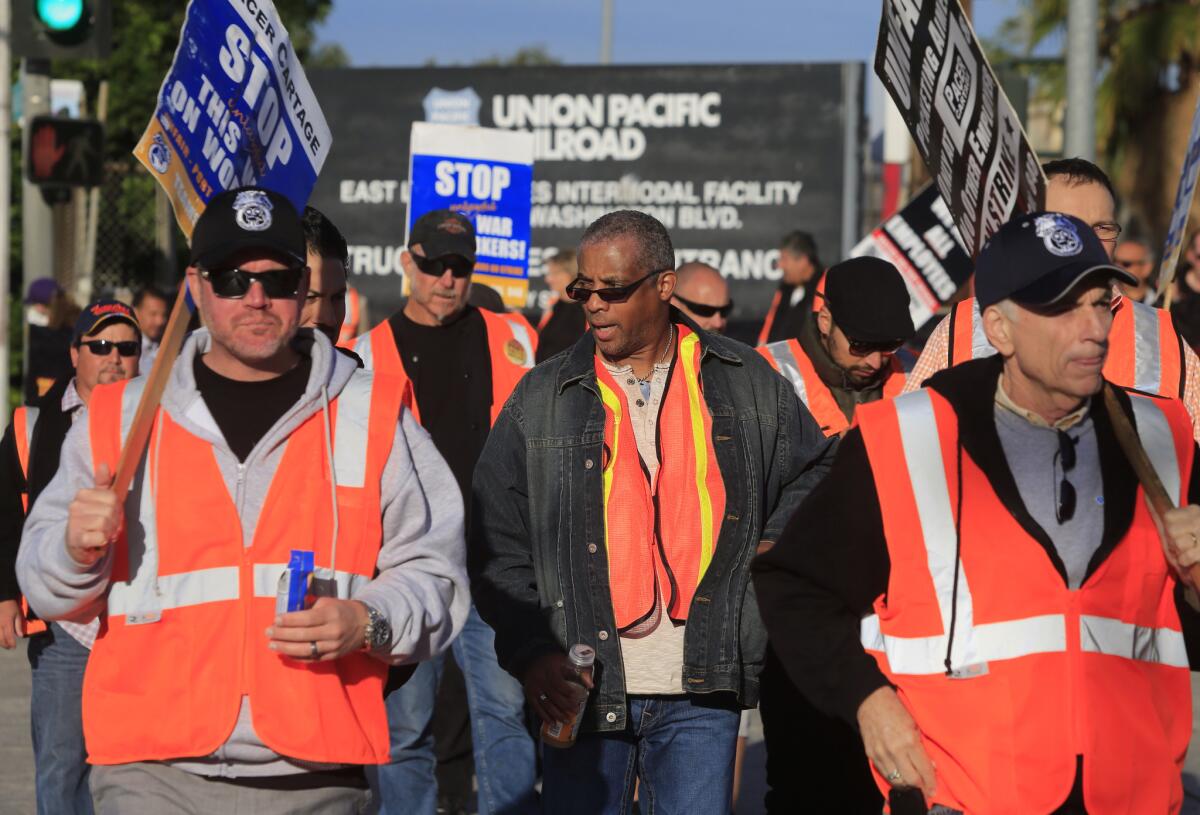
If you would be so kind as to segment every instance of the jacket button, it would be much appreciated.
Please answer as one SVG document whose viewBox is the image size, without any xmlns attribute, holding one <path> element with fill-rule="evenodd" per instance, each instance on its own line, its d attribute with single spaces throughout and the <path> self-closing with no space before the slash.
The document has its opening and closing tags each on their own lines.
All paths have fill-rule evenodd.
<svg viewBox="0 0 1200 815">
<path fill-rule="evenodd" d="M 593 554 L 597 553 L 597 548 L 596 544 L 592 543 L 587 545 L 587 549 L 588 553 Z"/>
<path fill-rule="evenodd" d="M 605 717 L 607 722 L 611 723 L 615 722 L 617 717 L 615 713 L 609 712 Z"/>
<path fill-rule="evenodd" d="M 601 641 L 606 641 L 609 636 L 608 631 L 602 630 L 598 632 L 598 636 Z"/>
<path fill-rule="evenodd" d="M 587 458 L 584 463 L 585 469 L 592 469 L 594 466 L 594 462 L 592 458 Z"/>
<path fill-rule="evenodd" d="M 560 600 L 556 601 L 555 606 L 557 608 L 563 608 L 564 604 L 564 601 L 560 599 Z"/>
</svg>

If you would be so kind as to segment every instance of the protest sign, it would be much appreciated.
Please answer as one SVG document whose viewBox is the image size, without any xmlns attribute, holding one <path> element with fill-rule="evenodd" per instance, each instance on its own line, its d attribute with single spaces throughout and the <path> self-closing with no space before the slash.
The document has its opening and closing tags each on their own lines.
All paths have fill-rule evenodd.
<svg viewBox="0 0 1200 815">
<path fill-rule="evenodd" d="M 407 211 L 407 233 L 422 214 L 439 209 L 452 209 L 469 218 L 475 227 L 477 250 L 473 281 L 493 287 L 511 309 L 525 306 L 528 285 L 530 230 L 534 151 L 534 137 L 531 133 L 475 127 L 417 122 L 412 125 L 410 141 L 410 205 Z"/>
<path fill-rule="evenodd" d="M 985 57 L 958 0 L 885 0 L 874 67 L 901 113 L 972 257 L 976 255 L 988 237 L 1016 214 L 1040 209 L 1045 196 L 1045 179 L 1037 157 L 1013 109 Z"/>
<path fill-rule="evenodd" d="M 1198 172 L 1200 172 L 1200 101 L 1198 101 L 1186 151 L 1168 232 L 1161 255 L 1161 263 L 1155 289 L 1160 293 L 1167 293 L 1167 308 L 1171 302 L 1168 288 L 1174 276 L 1187 226 L 1196 186 Z"/>
<path fill-rule="evenodd" d="M 208 200 L 217 193 L 242 186 L 262 185 L 284 195 L 300 210 L 305 206 L 332 143 L 330 130 L 271 0 L 248 3 L 232 0 L 190 0 L 174 61 L 159 91 L 156 110 L 134 153 L 166 190 L 181 228 L 190 239 L 192 228 Z"/>
<path fill-rule="evenodd" d="M 939 307 L 948 302 L 973 273 L 973 263 L 956 229 L 949 208 L 932 183 L 899 211 L 878 227 L 851 250 L 851 257 L 869 256 L 878 257 L 895 265 L 903 277 L 910 293 L 910 314 L 917 330 L 934 317 Z"/>
</svg>

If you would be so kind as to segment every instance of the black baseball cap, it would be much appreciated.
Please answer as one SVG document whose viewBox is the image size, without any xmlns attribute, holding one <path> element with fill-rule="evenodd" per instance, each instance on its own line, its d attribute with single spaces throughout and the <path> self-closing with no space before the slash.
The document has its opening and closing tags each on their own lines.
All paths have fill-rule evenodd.
<svg viewBox="0 0 1200 815">
<path fill-rule="evenodd" d="M 1137 279 L 1125 269 L 1112 264 L 1102 242 L 1089 225 L 1080 219 L 1063 213 L 1035 212 L 1020 215 L 1003 225 L 984 245 L 976 262 L 975 295 L 981 310 L 1009 298 L 1022 305 L 1040 307 L 1052 306 L 1089 276 L 1101 275 L 1106 279 L 1138 285 Z"/>
<path fill-rule="evenodd" d="M 906 285 L 900 273 L 894 265 L 880 258 L 865 256 L 847 260 L 833 266 L 825 274 L 824 298 L 834 322 L 849 339 L 867 343 L 899 341 L 908 341 L 916 334 L 909 310 L 910 296 Z"/>
<path fill-rule="evenodd" d="M 141 335 L 140 326 L 131 307 L 124 303 L 113 299 L 98 299 L 87 305 L 82 311 L 76 321 L 73 333 L 72 344 L 78 343 L 85 337 L 92 335 L 104 327 L 114 322 L 125 322 L 132 326 L 140 341 Z"/>
<path fill-rule="evenodd" d="M 194 226 L 189 265 L 205 269 L 220 269 L 238 253 L 247 250 L 267 251 L 302 265 L 306 262 L 306 244 L 300 217 L 288 198 L 262 187 L 244 187 L 220 193 L 211 199 Z"/>
<path fill-rule="evenodd" d="M 462 256 L 472 263 L 476 260 L 476 235 L 472 222 L 460 213 L 449 209 L 442 209 L 428 212 L 420 216 L 413 225 L 409 236 L 408 247 L 420 243 L 424 257 L 431 259 L 452 255 Z"/>
</svg>

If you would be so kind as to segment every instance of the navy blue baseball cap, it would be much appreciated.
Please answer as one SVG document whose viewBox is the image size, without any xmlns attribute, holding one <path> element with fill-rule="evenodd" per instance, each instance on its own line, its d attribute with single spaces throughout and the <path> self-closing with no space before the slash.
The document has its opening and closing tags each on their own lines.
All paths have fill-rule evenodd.
<svg viewBox="0 0 1200 815">
<path fill-rule="evenodd" d="M 1009 298 L 1022 305 L 1048 308 L 1056 303 L 1086 278 L 1094 275 L 1135 285 L 1139 282 L 1127 271 L 1111 262 L 1102 242 L 1089 225 L 1074 216 L 1049 211 L 1023 214 L 1006 223 L 984 244 L 976 263 L 975 295 L 981 310 Z"/>
<path fill-rule="evenodd" d="M 81 312 L 75 324 L 72 343 L 77 344 L 85 337 L 92 335 L 107 325 L 114 322 L 123 322 L 129 324 L 135 331 L 140 341 L 141 332 L 139 323 L 133 310 L 125 303 L 112 299 L 98 299 L 87 305 Z"/>
</svg>

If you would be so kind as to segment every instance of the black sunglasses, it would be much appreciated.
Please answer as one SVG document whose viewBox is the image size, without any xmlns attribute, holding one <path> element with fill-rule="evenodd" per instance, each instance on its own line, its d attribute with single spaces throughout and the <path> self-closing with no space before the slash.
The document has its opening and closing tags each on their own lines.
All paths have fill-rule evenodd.
<svg viewBox="0 0 1200 815">
<path fill-rule="evenodd" d="M 865 357 L 877 352 L 886 355 L 891 355 L 897 352 L 904 344 L 904 340 L 893 340 L 870 342 L 855 340 L 847 337 L 850 353 L 857 357 Z"/>
<path fill-rule="evenodd" d="M 635 281 L 623 286 L 594 289 L 587 288 L 580 285 L 581 281 L 577 279 L 567 286 L 565 292 L 571 299 L 581 303 L 587 302 L 593 294 L 597 296 L 606 303 L 622 302 L 628 299 L 632 294 L 642 283 L 666 270 L 655 270 Z"/>
<path fill-rule="evenodd" d="M 199 275 L 209 281 L 216 296 L 225 299 L 241 299 L 248 293 L 252 283 L 257 282 L 261 285 L 265 296 L 274 299 L 294 297 L 298 293 L 301 276 L 306 266 L 270 270 L 262 272 L 251 272 L 236 268 L 217 270 L 200 269 Z"/>
<path fill-rule="evenodd" d="M 727 318 L 734 308 L 734 304 L 732 300 L 721 306 L 708 305 L 694 302 L 675 293 L 674 297 L 687 307 L 689 310 L 698 316 L 706 318 L 711 317 L 719 313 L 721 317 Z"/>
<path fill-rule="evenodd" d="M 424 273 L 436 277 L 441 277 L 448 268 L 454 278 L 462 279 L 470 275 L 474 267 L 474 263 L 461 256 L 453 255 L 431 259 L 415 254 L 411 254 L 418 269 Z"/>
<path fill-rule="evenodd" d="M 1058 486 L 1058 494 L 1056 504 L 1056 519 L 1060 525 L 1072 519 L 1076 510 L 1077 494 L 1072 484 L 1067 480 L 1067 475 L 1076 465 L 1075 441 L 1064 431 L 1060 430 L 1057 433 L 1059 445 L 1059 449 L 1055 456 L 1055 462 L 1061 464 L 1062 472 L 1062 478 Z"/>
<path fill-rule="evenodd" d="M 94 355 L 102 357 L 109 356 L 115 348 L 121 357 L 133 357 L 139 355 L 141 350 L 141 343 L 136 340 L 121 341 L 97 340 L 79 341 L 76 345 L 86 347 Z"/>
</svg>

